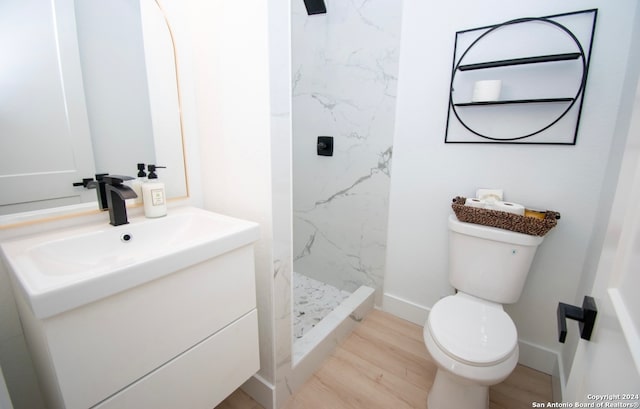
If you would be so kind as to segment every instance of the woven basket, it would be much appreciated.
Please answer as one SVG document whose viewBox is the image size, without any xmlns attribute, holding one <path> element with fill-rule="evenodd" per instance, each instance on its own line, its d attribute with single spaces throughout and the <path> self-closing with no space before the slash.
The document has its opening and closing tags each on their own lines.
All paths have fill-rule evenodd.
<svg viewBox="0 0 640 409">
<path fill-rule="evenodd" d="M 466 198 L 459 196 L 453 199 L 452 207 L 458 220 L 465 222 L 479 224 L 508 230 L 535 236 L 543 236 L 551 229 L 556 226 L 557 222 L 560 217 L 560 212 L 546 210 L 544 219 L 540 219 L 532 217 L 519 215 L 501 211 L 465 206 Z"/>
</svg>

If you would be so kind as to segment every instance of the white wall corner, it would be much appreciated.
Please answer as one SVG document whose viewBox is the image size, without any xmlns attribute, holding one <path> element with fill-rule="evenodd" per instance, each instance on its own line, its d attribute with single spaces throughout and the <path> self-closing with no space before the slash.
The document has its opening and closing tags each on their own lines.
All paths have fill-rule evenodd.
<svg viewBox="0 0 640 409">
<path fill-rule="evenodd" d="M 240 388 L 263 407 L 265 409 L 274 409 L 275 407 L 274 401 L 275 397 L 275 386 L 256 373 L 243 384 Z"/>
<path fill-rule="evenodd" d="M 563 402 L 564 393 L 566 386 L 564 367 L 562 363 L 563 362 L 560 356 L 558 356 L 557 364 L 554 367 L 553 373 L 551 374 L 552 378 L 552 400 L 555 402 Z"/>
<path fill-rule="evenodd" d="M 551 376 L 552 390 L 552 400 L 556 402 L 562 402 L 563 400 L 565 385 L 565 377 L 563 363 L 559 352 L 519 339 L 519 364 L 547 374 Z"/>
<path fill-rule="evenodd" d="M 519 352 L 520 350 L 519 364 L 529 367 L 536 370 L 553 376 L 554 370 L 555 367 L 560 365 L 559 356 L 557 352 L 541 346 L 519 339 Z"/>
</svg>

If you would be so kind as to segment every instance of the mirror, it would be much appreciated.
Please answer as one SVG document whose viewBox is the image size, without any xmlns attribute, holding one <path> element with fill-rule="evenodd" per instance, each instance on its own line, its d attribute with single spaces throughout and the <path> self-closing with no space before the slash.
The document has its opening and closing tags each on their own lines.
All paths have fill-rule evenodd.
<svg viewBox="0 0 640 409">
<path fill-rule="evenodd" d="M 0 68 L 0 160 L 0 215 L 96 202 L 96 191 L 72 184 L 100 173 L 136 176 L 138 162 L 167 166 L 159 172 L 160 180 L 165 181 L 168 198 L 188 196 L 183 148 L 183 134 L 175 49 L 171 28 L 161 7 L 155 0 L 28 0 L 7 0 L 0 17 L 0 35 L 13 40 L 3 42 L 0 49 L 3 55 L 11 55 Z"/>
</svg>

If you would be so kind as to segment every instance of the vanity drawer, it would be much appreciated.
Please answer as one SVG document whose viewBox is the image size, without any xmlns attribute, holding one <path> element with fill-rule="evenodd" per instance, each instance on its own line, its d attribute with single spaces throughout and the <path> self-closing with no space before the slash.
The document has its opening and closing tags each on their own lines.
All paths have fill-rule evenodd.
<svg viewBox="0 0 640 409">
<path fill-rule="evenodd" d="M 49 352 L 66 409 L 85 409 L 93 406 L 157 369 L 223 328 L 256 308 L 253 246 L 245 246 L 161 278 L 98 301 L 44 320 L 43 327 L 49 346 Z M 216 355 L 213 366 L 223 368 L 215 362 L 232 354 L 225 351 Z M 200 382 L 194 374 L 186 377 L 190 383 Z M 257 335 L 252 335 L 251 342 L 257 342 Z M 195 393 L 196 388 L 187 387 L 190 393 Z"/>
<path fill-rule="evenodd" d="M 188 409 L 211 409 L 223 400 L 256 372 L 259 368 L 257 311 L 253 311 L 191 349 L 179 357 L 169 362 L 112 397 L 98 405 L 93 409 L 138 409 L 142 408 L 165 409 L 183 408 Z"/>
</svg>

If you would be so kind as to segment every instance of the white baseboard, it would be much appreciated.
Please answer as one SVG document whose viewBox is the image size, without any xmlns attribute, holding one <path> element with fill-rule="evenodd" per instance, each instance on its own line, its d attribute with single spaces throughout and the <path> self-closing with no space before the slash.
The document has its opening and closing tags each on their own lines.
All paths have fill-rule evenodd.
<svg viewBox="0 0 640 409">
<path fill-rule="evenodd" d="M 382 310 L 391 314 L 420 326 L 424 326 L 428 316 L 430 308 L 425 307 L 403 299 L 386 293 L 383 295 Z"/>
<path fill-rule="evenodd" d="M 519 340 L 519 349 L 520 353 L 519 362 L 520 364 L 550 375 L 552 383 L 552 399 L 556 402 L 563 402 L 563 397 L 564 385 L 563 380 L 564 378 L 562 361 L 560 356 L 557 352 L 544 347 L 521 340 Z"/>
<path fill-rule="evenodd" d="M 255 374 L 244 383 L 241 387 L 241 389 L 257 402 L 265 409 L 274 409 L 275 387 L 258 374 Z"/>
<path fill-rule="evenodd" d="M 560 374 L 562 369 L 558 354 L 550 349 L 519 339 L 519 363 L 523 365 L 547 374 L 551 375 L 554 384 L 561 379 Z M 416 304 L 398 297 L 385 293 L 383 296 L 382 310 L 384 311 L 411 322 L 424 327 L 430 308 Z"/>
</svg>

